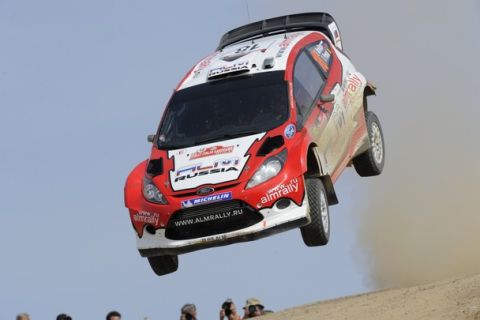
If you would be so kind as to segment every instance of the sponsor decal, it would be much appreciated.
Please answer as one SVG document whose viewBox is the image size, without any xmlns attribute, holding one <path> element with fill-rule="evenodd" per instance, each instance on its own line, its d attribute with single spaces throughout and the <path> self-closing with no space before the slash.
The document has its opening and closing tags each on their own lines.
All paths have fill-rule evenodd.
<svg viewBox="0 0 480 320">
<path fill-rule="evenodd" d="M 333 22 L 328 25 L 328 26 L 334 38 L 334 40 L 335 46 L 341 50 L 342 50 L 342 44 L 338 28 L 335 22 Z"/>
<path fill-rule="evenodd" d="M 203 223 L 227 219 L 232 217 L 244 215 L 244 209 L 240 208 L 228 211 L 218 213 L 214 213 L 207 215 L 198 217 L 190 218 L 179 220 L 174 222 L 175 227 L 189 226 Z"/>
<path fill-rule="evenodd" d="M 339 134 L 344 134 L 339 132 L 345 127 L 346 123 L 346 112 L 344 102 L 344 100 L 339 100 L 334 102 L 333 111 L 331 115 L 332 116 L 330 121 L 333 121 L 336 127 Z M 342 95 L 342 87 L 337 83 L 334 87 L 330 92 L 332 94 L 336 96 L 338 96 Z"/>
<path fill-rule="evenodd" d="M 135 213 L 132 217 L 133 221 L 135 222 L 146 223 L 154 225 L 158 225 L 159 219 L 159 214 L 157 213 L 153 213 L 142 211 Z"/>
<path fill-rule="evenodd" d="M 194 74 L 193 78 L 195 78 L 206 68 L 210 65 L 213 59 L 216 55 L 217 54 L 216 52 L 208 56 L 198 64 L 197 68 L 194 70 Z"/>
<path fill-rule="evenodd" d="M 359 78 L 357 74 L 355 74 L 348 80 L 350 80 L 347 86 L 347 91 L 354 92 L 360 87 L 362 82 L 360 78 Z"/>
<path fill-rule="evenodd" d="M 217 236 L 212 236 L 205 238 L 204 238 L 200 241 L 205 242 L 209 242 L 214 241 L 223 240 L 227 239 L 227 236 L 225 235 L 215 235 Z"/>
<path fill-rule="evenodd" d="M 321 59 L 327 63 L 329 63 L 330 62 L 331 54 L 330 48 L 326 42 L 322 40 L 319 43 L 315 48 L 316 51 Z"/>
<path fill-rule="evenodd" d="M 169 180 L 173 191 L 186 190 L 208 185 L 213 185 L 219 183 L 236 180 L 240 175 L 250 156 L 247 152 L 254 142 L 262 138 L 266 133 L 261 133 L 253 135 L 247 136 L 199 146 L 194 146 L 178 150 L 168 150 L 168 158 L 173 159 L 174 165 L 173 169 L 169 171 Z M 189 159 L 192 157 L 196 159 Z"/>
<path fill-rule="evenodd" d="M 249 64 L 248 60 L 244 62 L 239 62 L 231 65 L 223 66 L 211 69 L 208 74 L 208 78 L 210 78 L 218 76 L 224 74 L 233 72 L 246 71 L 250 70 Z"/>
<path fill-rule="evenodd" d="M 269 190 L 265 195 L 261 197 L 261 203 L 263 204 L 267 203 L 271 201 L 274 201 L 289 194 L 293 192 L 297 192 L 299 186 L 298 182 L 298 178 L 293 178 L 286 184 L 281 184 L 276 187 Z"/>
<path fill-rule="evenodd" d="M 344 104 L 347 108 L 348 106 L 350 101 L 362 84 L 362 81 L 357 74 L 354 74 L 350 77 L 349 77 L 346 83 L 344 83 Z"/>
<path fill-rule="evenodd" d="M 189 165 L 178 169 L 175 174 L 175 182 L 184 180 L 194 178 L 198 176 L 203 176 L 217 173 L 233 171 L 238 171 L 239 167 L 240 159 L 235 157 L 215 161 L 210 165 L 206 165 L 203 163 L 198 163 L 193 165 Z"/>
<path fill-rule="evenodd" d="M 211 64 L 211 62 L 216 55 L 218 53 L 213 53 L 207 57 L 201 62 L 200 63 L 197 69 L 199 71 L 207 67 Z"/>
<path fill-rule="evenodd" d="M 341 87 L 343 91 L 344 90 L 345 91 L 348 81 L 352 73 L 347 70 L 346 69 L 344 76 L 343 74 L 343 79 Z"/>
<path fill-rule="evenodd" d="M 317 63 L 326 74 L 328 72 L 331 59 L 331 51 L 328 44 L 325 41 L 321 40 L 316 46 L 309 50 L 312 57 Z"/>
<path fill-rule="evenodd" d="M 276 55 L 276 58 L 278 58 L 282 57 L 285 52 L 287 48 L 291 43 L 294 39 L 301 35 L 303 35 L 303 33 L 299 33 L 295 34 L 292 34 L 288 36 L 281 42 L 279 44 L 280 49 L 279 50 Z"/>
<path fill-rule="evenodd" d="M 196 191 L 197 195 L 204 196 L 212 193 L 216 190 L 212 187 L 204 187 Z"/>
<path fill-rule="evenodd" d="M 234 147 L 233 145 L 229 146 L 225 146 L 227 147 L 221 146 L 214 146 L 203 148 L 200 149 L 191 154 L 190 159 L 191 160 L 202 158 L 214 155 L 226 154 L 232 152 Z"/>
<path fill-rule="evenodd" d="M 231 200 L 232 198 L 232 192 L 223 192 L 225 193 L 220 193 L 211 195 L 183 200 L 181 203 L 182 208 L 187 208 L 208 203 L 223 201 Z"/>
<path fill-rule="evenodd" d="M 296 129 L 295 125 L 294 124 L 290 124 L 285 128 L 284 133 L 285 137 L 290 139 L 291 138 L 295 135 Z"/>
<path fill-rule="evenodd" d="M 285 52 L 286 50 L 286 48 L 282 48 L 277 52 L 276 57 L 277 58 L 281 58 Z"/>
<path fill-rule="evenodd" d="M 335 109 L 338 110 L 339 110 L 335 115 L 335 121 L 337 129 L 340 130 L 346 125 L 346 122 L 344 108 L 343 108 L 339 105 L 335 105 Z"/>
</svg>

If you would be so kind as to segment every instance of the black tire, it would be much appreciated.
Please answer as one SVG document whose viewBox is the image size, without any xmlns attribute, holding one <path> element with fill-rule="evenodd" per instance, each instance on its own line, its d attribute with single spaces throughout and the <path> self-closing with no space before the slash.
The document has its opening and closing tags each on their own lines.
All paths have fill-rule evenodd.
<svg viewBox="0 0 480 320">
<path fill-rule="evenodd" d="M 308 246 L 322 246 L 328 243 L 330 235 L 330 221 L 327 195 L 323 183 L 320 179 L 316 178 L 317 179 L 306 179 L 306 185 L 308 200 L 310 209 L 311 223 L 301 228 L 301 232 L 304 243 Z"/>
<path fill-rule="evenodd" d="M 371 148 L 359 155 L 353 158 L 353 164 L 358 174 L 363 177 L 380 175 L 383 170 L 385 159 L 385 149 L 383 133 L 378 117 L 372 111 L 366 111 L 366 121 Z"/>
<path fill-rule="evenodd" d="M 156 275 L 161 276 L 171 273 L 175 272 L 178 268 L 178 256 L 176 255 L 166 255 L 164 256 L 160 256 L 148 257 L 149 264 Z"/>
</svg>

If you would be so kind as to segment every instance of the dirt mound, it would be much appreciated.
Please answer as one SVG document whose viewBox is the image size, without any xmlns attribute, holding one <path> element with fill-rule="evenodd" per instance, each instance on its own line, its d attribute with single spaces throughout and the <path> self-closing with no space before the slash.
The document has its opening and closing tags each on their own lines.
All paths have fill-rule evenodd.
<svg viewBox="0 0 480 320">
<path fill-rule="evenodd" d="M 372 293 L 354 296 L 297 307 L 266 316 L 264 320 L 277 320 L 293 319 L 297 320 L 344 319 L 366 320 L 385 319 L 393 320 L 400 319 L 459 319 L 480 320 L 480 275 L 471 277 L 439 282 L 427 285 L 398 289 L 380 291 Z"/>
</svg>

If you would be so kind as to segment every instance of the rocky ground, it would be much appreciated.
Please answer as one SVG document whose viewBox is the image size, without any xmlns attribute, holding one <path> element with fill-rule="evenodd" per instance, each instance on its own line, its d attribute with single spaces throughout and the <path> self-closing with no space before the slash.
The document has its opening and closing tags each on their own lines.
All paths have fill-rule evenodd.
<svg viewBox="0 0 480 320">
<path fill-rule="evenodd" d="M 313 320 L 326 319 L 330 320 L 345 319 L 365 320 L 386 319 L 392 320 L 401 319 L 450 319 L 480 320 L 480 275 L 471 277 L 461 278 L 408 288 L 387 290 L 310 304 L 293 308 L 263 317 L 264 320 L 284 320 L 288 319 L 303 320 Z"/>
</svg>

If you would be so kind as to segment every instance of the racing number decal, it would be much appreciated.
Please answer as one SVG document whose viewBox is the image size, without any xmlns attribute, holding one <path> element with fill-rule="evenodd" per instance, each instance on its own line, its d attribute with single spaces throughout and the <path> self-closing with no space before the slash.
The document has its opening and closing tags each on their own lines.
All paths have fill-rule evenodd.
<svg viewBox="0 0 480 320">
<path fill-rule="evenodd" d="M 252 45 L 248 45 L 238 48 L 234 53 L 234 54 L 245 53 L 248 51 L 252 51 L 259 48 L 259 47 L 258 43 L 256 43 Z"/>
</svg>

